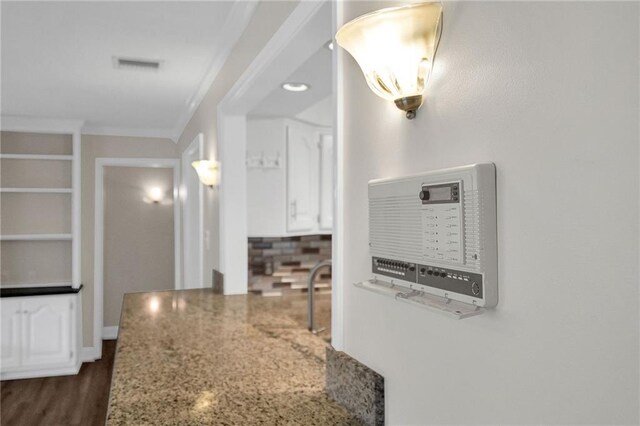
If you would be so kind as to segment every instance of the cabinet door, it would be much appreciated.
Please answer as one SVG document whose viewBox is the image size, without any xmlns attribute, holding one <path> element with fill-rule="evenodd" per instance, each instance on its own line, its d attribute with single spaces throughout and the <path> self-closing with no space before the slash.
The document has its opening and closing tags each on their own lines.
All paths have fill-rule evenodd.
<svg viewBox="0 0 640 426">
<path fill-rule="evenodd" d="M 21 304 L 19 299 L 6 298 L 1 300 L 1 336 L 0 363 L 3 370 L 20 365 L 21 349 Z"/>
<path fill-rule="evenodd" d="M 72 361 L 73 356 L 71 347 L 72 337 L 71 325 L 72 321 L 73 302 L 70 297 L 60 296 L 45 297 L 41 296 L 22 301 L 22 307 L 23 315 L 22 319 L 23 327 L 23 366 L 58 364 Z"/>
<path fill-rule="evenodd" d="M 320 138 L 320 186 L 319 190 L 320 194 L 320 229 L 324 231 L 330 231 L 333 227 L 333 220 L 334 178 L 333 137 L 323 133 Z"/>
<path fill-rule="evenodd" d="M 318 147 L 315 133 L 305 126 L 296 124 L 288 126 L 287 139 L 287 231 L 309 231 L 315 228 L 317 223 L 318 177 Z"/>
</svg>

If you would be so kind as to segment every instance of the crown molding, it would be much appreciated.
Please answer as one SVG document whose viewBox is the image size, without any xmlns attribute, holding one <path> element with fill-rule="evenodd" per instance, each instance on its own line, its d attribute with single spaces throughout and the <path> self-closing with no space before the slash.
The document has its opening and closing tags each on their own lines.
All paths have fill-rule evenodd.
<svg viewBox="0 0 640 426">
<path fill-rule="evenodd" d="M 177 144 L 177 140 L 173 138 L 174 133 L 171 129 L 153 128 L 130 128 L 90 126 L 84 126 L 81 131 L 82 134 L 87 135 L 109 136 L 124 137 L 137 137 L 160 138 L 169 139 Z"/>
<path fill-rule="evenodd" d="M 29 132 L 42 133 L 74 133 L 80 131 L 85 121 L 80 120 L 56 119 L 46 118 L 40 118 L 24 116 L 8 116 L 2 115 L 0 118 L 0 129 L 4 131 Z"/>
<path fill-rule="evenodd" d="M 248 1 L 236 0 L 229 15 L 222 28 L 223 40 L 219 43 L 220 49 L 211 61 L 207 71 L 198 87 L 187 103 L 187 108 L 180 116 L 172 133 L 171 138 L 177 143 L 180 137 L 210 88 L 247 26 L 253 14 L 258 3 L 257 1 Z"/>
<path fill-rule="evenodd" d="M 327 1 L 308 1 L 302 0 L 286 19 L 280 27 L 238 79 L 224 97 L 218 106 L 218 110 L 227 113 L 245 114 L 249 109 L 245 103 L 246 94 L 254 87 L 258 78 L 263 75 L 278 56 L 298 35 L 302 31 L 317 12 L 325 5 Z M 300 64 L 305 61 L 299 60 Z"/>
</svg>

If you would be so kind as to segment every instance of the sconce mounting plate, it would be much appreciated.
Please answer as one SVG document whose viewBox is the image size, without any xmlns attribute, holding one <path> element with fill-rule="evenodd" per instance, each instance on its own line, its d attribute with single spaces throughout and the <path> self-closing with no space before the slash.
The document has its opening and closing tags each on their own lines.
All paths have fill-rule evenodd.
<svg viewBox="0 0 640 426">
<path fill-rule="evenodd" d="M 396 106 L 400 109 L 406 112 L 406 118 L 411 119 L 415 118 L 417 109 L 419 109 L 422 104 L 423 99 L 422 95 L 416 95 L 414 96 L 410 96 L 397 99 L 394 101 Z"/>
</svg>

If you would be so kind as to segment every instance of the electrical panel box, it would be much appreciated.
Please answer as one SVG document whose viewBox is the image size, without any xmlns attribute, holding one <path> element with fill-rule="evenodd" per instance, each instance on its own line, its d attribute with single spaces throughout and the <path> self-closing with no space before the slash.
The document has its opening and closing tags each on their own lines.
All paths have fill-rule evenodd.
<svg viewBox="0 0 640 426">
<path fill-rule="evenodd" d="M 483 163 L 429 172 L 406 177 L 375 180 L 369 182 L 369 237 L 373 283 L 380 283 L 388 289 L 393 287 L 396 298 L 409 299 L 415 296 L 436 296 L 425 304 L 432 305 L 439 300 L 446 304 L 456 300 L 455 309 L 445 308 L 460 318 L 477 309 L 494 307 L 498 300 L 496 206 L 496 173 L 494 163 Z M 459 308 L 466 305 L 469 309 Z"/>
</svg>

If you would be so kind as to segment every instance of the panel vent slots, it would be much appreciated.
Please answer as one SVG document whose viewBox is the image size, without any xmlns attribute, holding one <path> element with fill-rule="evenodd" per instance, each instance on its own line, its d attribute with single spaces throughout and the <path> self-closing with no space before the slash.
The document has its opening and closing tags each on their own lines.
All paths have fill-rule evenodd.
<svg viewBox="0 0 640 426">
<path fill-rule="evenodd" d="M 421 246 L 422 242 L 421 234 L 414 231 L 421 228 L 420 200 L 414 195 L 409 196 L 391 196 L 380 198 L 369 198 L 369 209 L 370 215 L 369 219 L 371 254 L 375 256 L 391 258 L 410 259 L 417 262 L 422 258 Z"/>
<path fill-rule="evenodd" d="M 161 68 L 164 61 L 156 60 L 149 60 L 145 59 L 135 58 L 113 57 L 113 64 L 116 69 L 129 69 L 134 70 L 153 71 L 158 72 Z"/>
<path fill-rule="evenodd" d="M 481 198 L 477 190 L 464 190 L 464 215 L 465 237 L 464 241 L 465 253 L 465 264 L 473 269 L 480 270 L 482 260 L 481 253 L 482 252 L 481 217 L 480 213 L 482 208 Z"/>
</svg>

